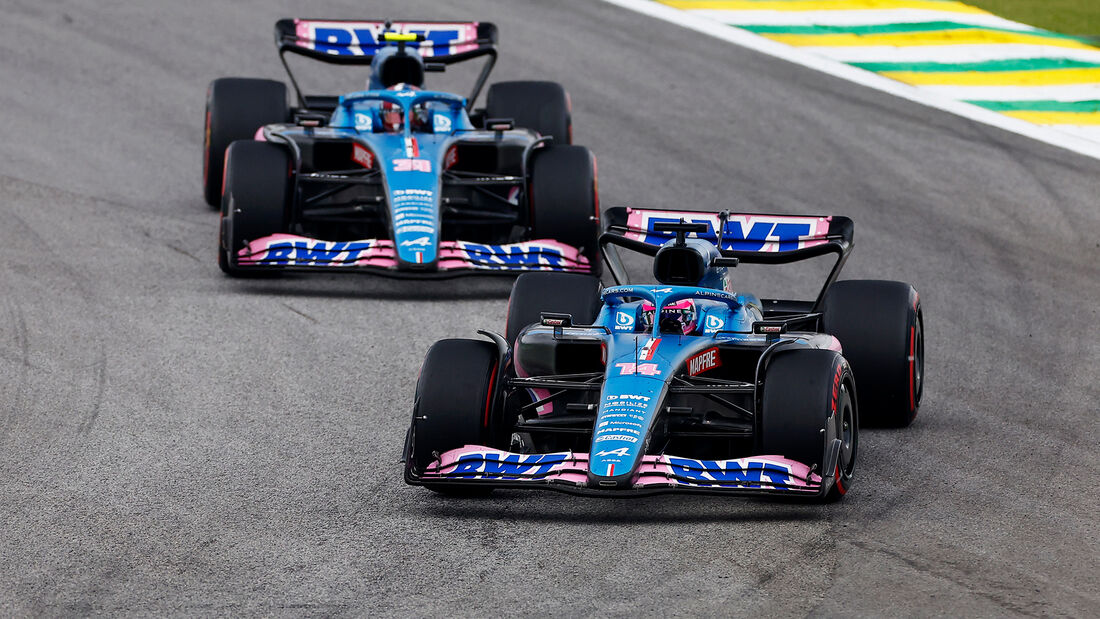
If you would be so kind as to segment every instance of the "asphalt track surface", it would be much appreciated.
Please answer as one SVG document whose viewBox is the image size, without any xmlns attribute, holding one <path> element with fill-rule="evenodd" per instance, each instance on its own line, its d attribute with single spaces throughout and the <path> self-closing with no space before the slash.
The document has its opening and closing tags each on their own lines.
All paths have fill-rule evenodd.
<svg viewBox="0 0 1100 619">
<path fill-rule="evenodd" d="M 0 316 L 0 614 L 439 614 L 908 615 L 1095 615 L 1100 613 L 1098 519 L 1100 362 L 1100 162 L 873 92 L 604 4 L 591 2 L 237 2 L 53 2 L 5 0 L 0 28 Z M 846 276 L 908 280 L 920 289 L 926 317 L 928 381 L 921 415 L 909 430 L 864 432 L 856 484 L 844 503 L 828 506 L 690 497 L 600 501 L 550 493 L 500 492 L 487 500 L 446 499 L 402 484 L 398 460 L 419 363 L 434 340 L 504 326 L 506 281 L 405 282 L 341 276 L 233 282 L 215 266 L 215 216 L 200 199 L 201 118 L 207 81 L 222 75 L 281 77 L 270 35 L 275 19 L 302 13 L 314 17 L 490 18 L 501 27 L 503 52 L 495 79 L 556 78 L 572 92 L 577 140 L 597 152 L 603 203 L 844 214 L 857 221 L 857 245 Z"/>
</svg>

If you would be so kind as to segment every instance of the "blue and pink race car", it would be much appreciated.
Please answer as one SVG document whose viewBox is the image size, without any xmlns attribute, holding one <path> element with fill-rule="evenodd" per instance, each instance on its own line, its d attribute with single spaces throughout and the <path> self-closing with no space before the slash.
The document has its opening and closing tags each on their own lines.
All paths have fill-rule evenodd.
<svg viewBox="0 0 1100 619">
<path fill-rule="evenodd" d="M 482 332 L 486 340 L 448 339 L 431 346 L 421 369 L 404 453 L 406 482 L 444 493 L 483 494 L 495 488 L 539 488 L 605 496 L 625 496 L 666 492 L 779 495 L 821 500 L 839 500 L 851 487 L 858 453 L 860 424 L 906 426 L 917 414 L 923 387 L 923 319 L 919 297 L 912 286 L 896 281 L 836 280 L 853 244 L 853 222 L 839 216 L 795 216 L 614 208 L 604 214 L 609 229 L 600 238 L 602 256 L 617 285 L 603 288 L 596 276 L 558 273 L 526 273 L 515 281 L 504 335 Z M 836 261 L 814 300 L 762 299 L 734 288 L 732 274 L 738 263 L 780 264 L 833 255 Z M 627 284 L 620 248 L 652 256 L 654 284 Z"/>
<path fill-rule="evenodd" d="M 272 80 L 225 78 L 215 80 L 208 90 L 204 147 L 204 181 L 206 202 L 221 209 L 218 265 L 229 275 L 285 270 L 366 271 L 388 276 L 443 277 L 462 274 L 546 271 L 595 274 L 601 269 L 595 159 L 585 147 L 571 145 L 571 107 L 565 89 L 553 82 L 523 81 L 491 84 L 484 109 L 472 108 L 496 60 L 497 28 L 491 23 L 331 21 L 285 19 L 276 23 L 275 40 L 294 89 L 296 106 L 288 106 L 286 85 Z M 286 61 L 287 53 L 335 64 L 371 67 L 366 89 L 339 96 L 304 95 Z M 486 59 L 470 97 L 424 89 L 425 73 L 444 71 L 451 64 L 478 58 Z"/>
</svg>

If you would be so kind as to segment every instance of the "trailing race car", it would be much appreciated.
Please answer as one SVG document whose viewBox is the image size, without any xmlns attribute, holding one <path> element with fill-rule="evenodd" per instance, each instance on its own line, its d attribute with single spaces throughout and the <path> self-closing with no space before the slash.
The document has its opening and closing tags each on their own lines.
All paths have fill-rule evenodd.
<svg viewBox="0 0 1100 619">
<path fill-rule="evenodd" d="M 496 60 L 497 28 L 487 23 L 317 21 L 282 19 L 275 25 L 276 42 L 296 95 L 297 106 L 288 106 L 286 85 L 273 80 L 226 78 L 215 80 L 208 90 L 204 151 L 204 181 L 206 202 L 222 209 L 218 265 L 231 276 L 259 270 L 318 269 L 373 272 L 393 276 L 443 276 L 471 273 L 538 271 L 597 273 L 599 231 L 595 159 L 585 147 L 571 145 L 571 114 L 568 96 L 559 83 L 530 81 L 501 82 L 490 85 L 485 109 L 472 108 Z M 304 96 L 286 61 L 286 52 L 340 65 L 371 65 L 368 89 L 339 96 Z M 425 73 L 443 71 L 449 64 L 481 57 L 487 58 L 469 97 L 422 89 Z"/>
<path fill-rule="evenodd" d="M 607 266 L 617 284 L 626 281 L 617 246 L 653 256 L 656 285 L 617 285 L 601 289 L 599 279 L 586 275 L 535 273 L 518 277 L 511 295 L 505 336 L 482 332 L 493 341 L 446 339 L 430 347 L 420 373 L 404 454 L 406 482 L 442 492 L 477 493 L 500 487 L 555 489 L 573 493 L 618 496 L 677 491 L 734 494 L 767 494 L 833 500 L 843 497 L 852 482 L 858 451 L 860 423 L 907 426 L 917 413 L 923 389 L 923 318 L 918 294 L 909 284 L 885 281 L 835 281 L 853 244 L 853 223 L 845 217 L 713 213 L 614 208 L 604 214 L 611 225 L 600 241 Z M 786 263 L 835 253 L 836 261 L 818 297 L 811 301 L 761 299 L 732 289 L 729 269 L 740 263 Z"/>
</svg>

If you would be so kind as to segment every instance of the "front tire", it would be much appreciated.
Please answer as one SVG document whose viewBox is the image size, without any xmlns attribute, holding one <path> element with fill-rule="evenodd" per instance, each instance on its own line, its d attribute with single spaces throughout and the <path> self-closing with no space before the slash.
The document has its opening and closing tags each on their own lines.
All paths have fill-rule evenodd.
<svg viewBox="0 0 1100 619">
<path fill-rule="evenodd" d="M 538 239 L 554 239 L 579 249 L 588 260 L 593 273 L 599 275 L 601 268 L 598 241 L 600 232 L 596 160 L 587 148 L 579 146 L 551 146 L 535 151 L 530 174 L 530 199 L 532 218 L 532 237 Z"/>
<path fill-rule="evenodd" d="M 269 142 L 239 141 L 231 145 L 226 154 L 227 161 L 225 191 L 221 198 L 222 210 L 218 258 L 219 266 L 227 275 L 240 276 L 244 270 L 237 267 L 231 258 L 250 241 L 285 231 L 288 219 L 288 202 L 291 190 L 290 167 L 291 163 L 289 153 L 283 148 Z"/>
<path fill-rule="evenodd" d="M 839 500 L 847 493 L 852 481 L 858 446 L 859 416 L 854 396 L 854 380 L 848 364 L 840 354 L 829 350 L 800 349 L 780 352 L 768 363 L 764 380 L 762 410 L 759 420 L 757 450 L 762 455 L 779 455 L 811 467 L 824 476 L 827 450 L 835 439 L 841 439 L 841 446 L 833 472 L 836 481 L 823 498 L 827 502 Z"/>
<path fill-rule="evenodd" d="M 567 313 L 573 316 L 574 324 L 583 325 L 592 324 L 599 310 L 601 283 L 598 277 L 579 274 L 538 272 L 522 274 L 516 279 L 509 298 L 506 325 L 506 338 L 509 343 L 514 343 L 520 332 L 529 325 L 539 322 L 542 312 Z"/>
<path fill-rule="evenodd" d="M 290 109 L 287 103 L 287 87 L 281 82 L 263 79 L 241 78 L 222 78 L 212 81 L 208 88 L 205 115 L 203 172 L 205 201 L 213 208 L 219 207 L 223 180 L 223 168 L 226 151 L 233 141 L 252 139 L 259 128 L 268 124 L 289 122 Z"/>
<path fill-rule="evenodd" d="M 916 417 L 923 393 L 924 362 L 923 319 L 919 296 L 913 287 L 902 282 L 869 280 L 850 280 L 833 283 L 824 297 L 824 330 L 838 339 L 859 383 L 860 412 L 864 423 L 876 426 L 907 427 Z"/>
<path fill-rule="evenodd" d="M 499 360 L 497 348 L 488 341 L 462 339 L 446 339 L 435 343 L 427 352 L 417 383 L 413 419 L 413 439 L 411 457 L 416 471 L 421 472 L 445 452 L 468 445 L 487 445 L 495 431 L 491 407 L 494 393 L 500 387 L 495 381 Z M 449 486 L 445 484 L 424 483 L 428 489 L 445 494 L 476 495 L 488 494 L 491 489 L 487 488 Z"/>
</svg>

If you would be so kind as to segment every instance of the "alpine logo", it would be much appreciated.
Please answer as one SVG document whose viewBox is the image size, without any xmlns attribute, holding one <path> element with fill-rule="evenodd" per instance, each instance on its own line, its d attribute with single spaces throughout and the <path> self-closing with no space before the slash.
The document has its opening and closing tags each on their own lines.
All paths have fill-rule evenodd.
<svg viewBox="0 0 1100 619">
<path fill-rule="evenodd" d="M 688 359 L 687 364 L 688 371 L 691 376 L 696 376 L 702 373 L 716 368 L 721 366 L 719 351 L 717 347 L 713 347 L 698 354 Z"/>
<path fill-rule="evenodd" d="M 600 451 L 595 454 L 598 457 L 605 457 L 614 455 L 620 457 L 628 457 L 629 448 L 625 447 L 622 447 L 617 449 Z"/>
<path fill-rule="evenodd" d="M 402 241 L 400 245 L 403 247 L 427 247 L 431 244 L 431 240 L 429 236 L 425 236 L 414 239 Z"/>
</svg>

